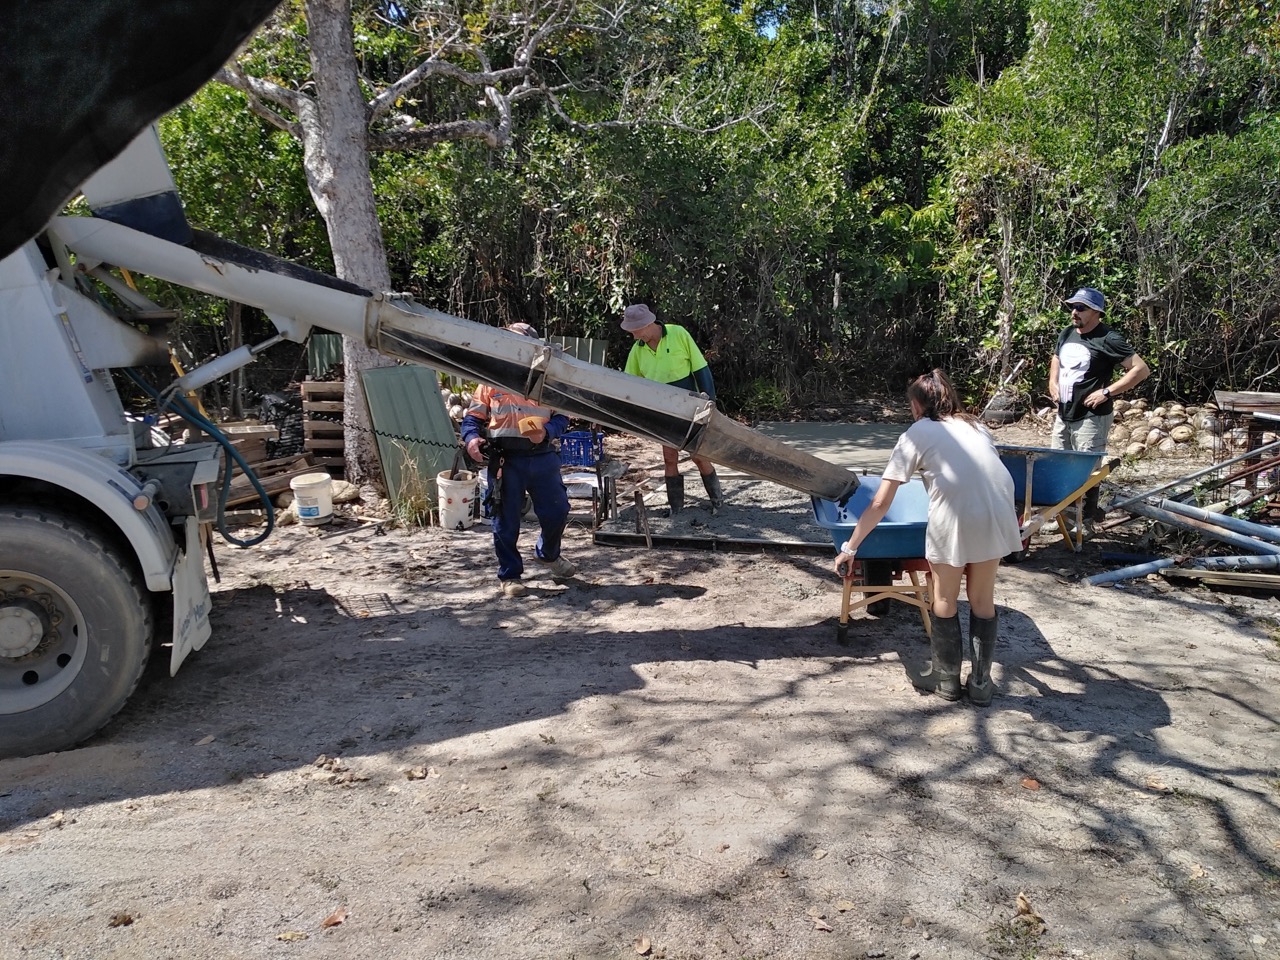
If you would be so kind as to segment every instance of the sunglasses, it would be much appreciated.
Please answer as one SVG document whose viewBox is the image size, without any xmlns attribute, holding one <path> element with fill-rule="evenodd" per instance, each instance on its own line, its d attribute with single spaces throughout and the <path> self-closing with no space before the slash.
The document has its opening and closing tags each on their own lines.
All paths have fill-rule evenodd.
<svg viewBox="0 0 1280 960">
<path fill-rule="evenodd" d="M 1072 304 L 1069 308 L 1071 312 L 1078 312 L 1082 313 L 1093 308 L 1084 305 Z"/>
</svg>

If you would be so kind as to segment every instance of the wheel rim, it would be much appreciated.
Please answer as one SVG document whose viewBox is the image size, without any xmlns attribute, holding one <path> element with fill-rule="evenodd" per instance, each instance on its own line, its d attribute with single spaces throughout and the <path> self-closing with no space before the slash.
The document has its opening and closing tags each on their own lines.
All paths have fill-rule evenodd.
<svg viewBox="0 0 1280 960">
<path fill-rule="evenodd" d="M 87 650 L 87 626 L 77 605 L 64 591 L 51 581 L 22 571 L 0 570 L 0 714 L 24 712 L 40 706 L 57 697 L 69 687 L 83 667 Z"/>
</svg>

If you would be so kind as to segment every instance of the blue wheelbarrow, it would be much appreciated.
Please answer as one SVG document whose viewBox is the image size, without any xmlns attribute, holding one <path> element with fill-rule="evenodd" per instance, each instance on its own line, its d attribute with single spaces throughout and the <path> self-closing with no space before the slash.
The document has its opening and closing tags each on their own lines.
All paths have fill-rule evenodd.
<svg viewBox="0 0 1280 960">
<path fill-rule="evenodd" d="M 922 481 L 917 478 L 901 484 L 885 517 L 860 546 L 853 564 L 853 577 L 845 579 L 837 637 L 839 644 L 847 645 L 849 617 L 852 611 L 877 605 L 870 613 L 880 613 L 893 599 L 918 608 L 927 635 L 931 633 L 931 572 L 925 557 L 925 534 L 928 518 L 928 495 Z M 880 484 L 880 476 L 865 476 L 843 507 L 831 501 L 812 498 L 815 523 L 830 531 L 837 552 L 852 535 L 860 516 L 868 507 Z M 906 583 L 895 582 L 905 573 L 910 580 Z M 855 592 L 861 595 L 857 601 L 852 600 Z"/>
<path fill-rule="evenodd" d="M 1019 512 L 1024 555 L 1031 537 L 1045 524 L 1056 520 L 1060 533 L 1077 554 L 1082 548 L 1084 534 L 1083 501 L 1088 491 L 1098 486 L 1109 474 L 1111 465 L 1102 463 L 1104 452 L 1088 452 L 1024 446 L 997 445 L 998 455 L 1013 479 L 1016 506 Z M 1068 524 L 1066 513 L 1074 510 L 1074 527 Z"/>
</svg>

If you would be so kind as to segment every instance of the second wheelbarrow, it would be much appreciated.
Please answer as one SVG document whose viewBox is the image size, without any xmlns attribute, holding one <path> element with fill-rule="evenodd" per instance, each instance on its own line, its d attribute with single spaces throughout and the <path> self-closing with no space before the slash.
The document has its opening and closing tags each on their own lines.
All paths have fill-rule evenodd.
<svg viewBox="0 0 1280 960">
<path fill-rule="evenodd" d="M 1013 479 L 1016 506 L 1018 510 L 1024 553 L 1028 547 L 1030 538 L 1045 524 L 1056 520 L 1060 532 L 1075 553 L 1082 549 L 1084 529 L 1083 502 L 1088 491 L 1098 486 L 1109 475 L 1110 465 L 1102 463 L 1104 452 L 1089 452 L 1025 446 L 996 445 L 999 456 Z M 1074 528 L 1068 524 L 1065 513 L 1074 512 Z"/>
</svg>

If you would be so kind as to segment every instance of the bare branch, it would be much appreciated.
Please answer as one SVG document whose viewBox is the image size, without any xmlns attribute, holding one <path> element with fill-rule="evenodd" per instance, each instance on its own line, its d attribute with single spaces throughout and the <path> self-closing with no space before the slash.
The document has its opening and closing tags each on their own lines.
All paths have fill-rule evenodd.
<svg viewBox="0 0 1280 960">
<path fill-rule="evenodd" d="M 262 79 L 246 75 L 233 61 L 215 74 L 214 79 L 245 94 L 249 108 L 255 114 L 285 132 L 299 139 L 304 135 L 298 121 L 290 121 L 268 106 L 264 101 L 270 101 L 288 109 L 300 118 L 307 113 L 310 99 L 300 93 Z"/>
<path fill-rule="evenodd" d="M 500 146 L 498 129 L 488 120 L 461 120 L 419 126 L 412 128 L 399 128 L 371 133 L 369 137 L 370 149 L 386 152 L 427 148 L 444 142 L 458 140 L 481 140 L 494 149 Z"/>
</svg>

